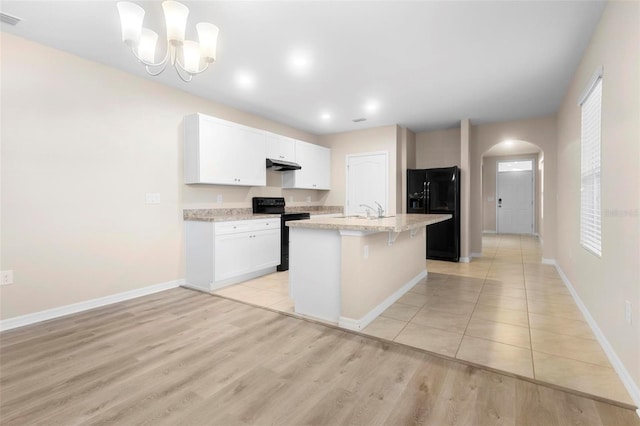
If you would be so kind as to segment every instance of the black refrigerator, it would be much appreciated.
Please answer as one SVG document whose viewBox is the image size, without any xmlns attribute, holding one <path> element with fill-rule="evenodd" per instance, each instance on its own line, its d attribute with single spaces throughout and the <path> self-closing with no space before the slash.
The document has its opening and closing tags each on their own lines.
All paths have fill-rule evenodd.
<svg viewBox="0 0 640 426">
<path fill-rule="evenodd" d="M 407 169 L 407 213 L 436 214 L 453 214 L 453 219 L 427 226 L 426 258 L 458 262 L 460 257 L 460 169 L 456 166 L 451 167 L 430 169 Z"/>
</svg>

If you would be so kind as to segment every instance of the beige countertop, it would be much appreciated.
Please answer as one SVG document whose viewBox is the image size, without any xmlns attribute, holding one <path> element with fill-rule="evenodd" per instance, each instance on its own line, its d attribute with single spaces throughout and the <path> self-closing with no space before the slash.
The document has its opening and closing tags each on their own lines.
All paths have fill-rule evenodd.
<svg viewBox="0 0 640 426">
<path fill-rule="evenodd" d="M 280 218 L 280 214 L 253 214 L 251 208 L 218 208 L 216 209 L 187 209 L 183 210 L 183 219 L 189 221 L 202 221 L 217 222 L 262 219 L 269 218 Z M 286 213 L 308 212 L 311 216 L 327 214 L 334 214 L 342 212 L 342 206 L 313 206 L 303 207 L 299 206 L 285 209 Z"/>
<path fill-rule="evenodd" d="M 378 232 L 401 232 L 423 227 L 427 225 L 438 223 L 452 218 L 451 214 L 398 214 L 392 217 L 369 219 L 362 217 L 334 217 L 312 218 L 308 220 L 300 220 L 287 222 L 287 226 L 294 228 L 327 229 L 330 230 L 348 230 Z"/>
</svg>

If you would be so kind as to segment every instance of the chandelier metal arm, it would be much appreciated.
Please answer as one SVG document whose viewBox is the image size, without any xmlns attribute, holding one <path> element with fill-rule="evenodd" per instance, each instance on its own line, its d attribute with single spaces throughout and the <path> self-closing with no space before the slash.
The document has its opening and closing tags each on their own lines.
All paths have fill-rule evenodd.
<svg viewBox="0 0 640 426">
<path fill-rule="evenodd" d="M 175 64 L 177 65 L 176 68 L 180 68 L 181 69 L 185 72 L 192 76 L 195 75 L 200 74 L 208 69 L 210 62 L 207 62 L 203 68 L 202 69 L 195 72 L 191 72 L 186 70 L 184 66 L 180 61 L 178 57 L 176 57 Z"/>
<path fill-rule="evenodd" d="M 186 82 L 187 83 L 191 81 L 193 76 L 193 75 L 186 71 L 180 66 L 175 66 L 176 72 L 182 81 Z M 184 72 L 186 75 L 185 77 L 183 74 Z"/>
<path fill-rule="evenodd" d="M 159 62 L 155 63 L 153 63 L 146 61 L 139 57 L 136 51 L 136 47 L 131 47 L 131 50 L 133 54 L 139 62 L 140 62 L 147 67 L 157 67 L 161 66 L 165 67 L 169 57 L 169 53 L 170 47 L 168 47 L 163 60 Z"/>
</svg>

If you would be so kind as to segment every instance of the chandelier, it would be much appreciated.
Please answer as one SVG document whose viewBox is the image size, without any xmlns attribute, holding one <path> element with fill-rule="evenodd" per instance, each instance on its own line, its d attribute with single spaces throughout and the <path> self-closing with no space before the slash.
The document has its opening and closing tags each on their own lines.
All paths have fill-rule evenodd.
<svg viewBox="0 0 640 426">
<path fill-rule="evenodd" d="M 183 81 L 189 82 L 194 75 L 204 72 L 216 58 L 217 39 L 219 31 L 218 27 L 210 23 L 203 22 L 196 25 L 199 42 L 185 39 L 185 31 L 189 8 L 176 1 L 164 1 L 162 5 L 166 22 L 167 40 L 166 53 L 161 61 L 155 63 L 156 46 L 159 34 L 142 26 L 145 10 L 135 3 L 120 1 L 117 6 L 121 22 L 123 42 L 131 48 L 133 54 L 145 67 L 148 74 L 156 76 L 163 72 L 169 61 Z"/>
</svg>

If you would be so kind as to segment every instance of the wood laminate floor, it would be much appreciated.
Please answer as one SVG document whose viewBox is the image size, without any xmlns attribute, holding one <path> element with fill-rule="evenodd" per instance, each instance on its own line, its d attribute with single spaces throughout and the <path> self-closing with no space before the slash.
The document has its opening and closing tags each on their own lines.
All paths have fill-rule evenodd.
<svg viewBox="0 0 640 426">
<path fill-rule="evenodd" d="M 567 424 L 602 425 L 640 425 L 634 411 L 438 357 L 399 344 L 385 342 L 217 297 L 180 288 L 34 325 L 0 333 L 0 425 L 152 424 L 157 425 L 303 425 L 379 424 L 472 425 L 544 425 Z"/>
</svg>

